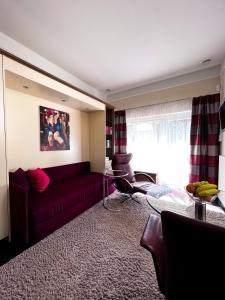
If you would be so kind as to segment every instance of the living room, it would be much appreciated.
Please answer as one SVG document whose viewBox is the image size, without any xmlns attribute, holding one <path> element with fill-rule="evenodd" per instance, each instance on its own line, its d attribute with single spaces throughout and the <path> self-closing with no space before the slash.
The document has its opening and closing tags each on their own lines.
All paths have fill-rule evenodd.
<svg viewBox="0 0 225 300">
<path fill-rule="evenodd" d="M 131 165 L 133 169 L 155 176 L 156 184 L 161 187 L 169 185 L 181 189 L 189 183 L 206 180 L 220 190 L 220 204 L 224 205 L 225 177 L 222 166 L 225 155 L 225 137 L 221 127 L 219 108 L 225 98 L 225 25 L 223 15 L 225 4 L 223 0 L 209 1 L 173 1 L 169 3 L 158 3 L 154 0 L 137 2 L 123 1 L 66 1 L 64 5 L 47 0 L 38 2 L 23 0 L 19 2 L 3 0 L 0 4 L 0 148 L 0 246 L 1 278 L 0 299 L 36 299 L 165 299 L 158 286 L 155 268 L 150 254 L 139 244 L 149 215 L 156 212 L 151 206 L 159 205 L 155 201 L 149 203 L 145 195 L 137 193 L 137 201 L 118 202 L 118 191 L 113 192 L 106 200 L 118 209 L 108 209 L 104 206 L 105 184 L 107 157 L 111 166 L 112 155 L 132 153 Z M 190 153 L 190 137 L 193 132 L 193 104 L 201 101 L 217 103 L 215 108 L 217 133 L 212 132 L 215 144 L 210 144 L 209 165 L 207 165 L 210 174 L 206 179 L 196 165 L 206 165 L 205 161 L 196 163 L 198 140 L 195 145 L 192 139 Z M 34 171 L 45 178 L 43 190 L 36 191 L 31 178 Z M 219 207 L 218 225 L 224 224 L 223 211 Z M 18 179 L 23 181 L 24 189 L 18 188 Z M 207 205 L 206 218 L 217 210 L 210 211 Z M 107 125 L 107 110 L 112 118 Z"/>
</svg>

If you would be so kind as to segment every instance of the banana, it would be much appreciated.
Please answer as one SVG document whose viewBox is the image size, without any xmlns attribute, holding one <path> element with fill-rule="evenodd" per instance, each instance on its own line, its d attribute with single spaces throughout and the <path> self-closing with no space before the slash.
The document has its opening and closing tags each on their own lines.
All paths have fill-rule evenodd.
<svg viewBox="0 0 225 300">
<path fill-rule="evenodd" d="M 218 193 L 218 189 L 214 189 L 216 188 L 212 189 L 209 189 L 203 190 L 199 192 L 196 194 L 198 197 L 207 196 L 214 195 Z"/>
<path fill-rule="evenodd" d="M 209 196 L 217 194 L 219 192 L 216 184 L 211 184 L 207 181 L 201 181 L 197 182 L 193 182 L 192 185 L 192 191 L 189 191 L 190 190 L 189 187 L 191 184 L 188 185 L 187 188 L 188 191 L 191 192 L 196 196 L 199 197 Z"/>
<path fill-rule="evenodd" d="M 215 184 L 211 184 L 207 183 L 209 184 L 204 184 L 199 186 L 196 190 L 196 192 L 197 194 L 202 191 L 205 190 L 213 189 L 217 189 L 217 185 Z"/>
<path fill-rule="evenodd" d="M 207 181 L 202 181 L 198 182 L 194 182 L 193 185 L 195 187 L 200 187 L 200 186 L 210 183 Z"/>
<path fill-rule="evenodd" d="M 202 185 L 209 184 L 209 182 L 207 181 L 201 181 L 200 183 L 200 187 Z"/>
</svg>

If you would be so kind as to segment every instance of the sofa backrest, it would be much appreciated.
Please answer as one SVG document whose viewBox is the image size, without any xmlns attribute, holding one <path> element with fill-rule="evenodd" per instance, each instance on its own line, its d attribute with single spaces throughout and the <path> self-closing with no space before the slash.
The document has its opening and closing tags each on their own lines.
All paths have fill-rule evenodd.
<svg viewBox="0 0 225 300">
<path fill-rule="evenodd" d="M 30 184 L 27 176 L 25 171 L 23 169 L 19 168 L 14 172 L 9 172 L 9 182 L 11 182 L 15 183 L 27 191 L 30 189 Z"/>
<path fill-rule="evenodd" d="M 43 168 L 43 169 L 50 178 L 50 182 L 53 182 L 61 180 L 66 178 L 78 176 L 90 172 L 90 162 L 88 161 L 84 162 L 82 162 L 71 164 L 64 165 L 46 168 Z"/>
<path fill-rule="evenodd" d="M 71 164 L 52 167 L 47 168 L 43 168 L 43 169 L 47 174 L 50 178 L 50 183 L 57 181 L 67 178 L 77 176 L 91 172 L 90 171 L 90 163 L 91 162 L 87 161 L 86 162 L 82 162 Z M 20 168 L 14 172 L 9 172 L 9 181 L 15 183 L 23 188 L 28 191 L 29 190 L 31 186 L 27 176 L 27 172 Z"/>
</svg>

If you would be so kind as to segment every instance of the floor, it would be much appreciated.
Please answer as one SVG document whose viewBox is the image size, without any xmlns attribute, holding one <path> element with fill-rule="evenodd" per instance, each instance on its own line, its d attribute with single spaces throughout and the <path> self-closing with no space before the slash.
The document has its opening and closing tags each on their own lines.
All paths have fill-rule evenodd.
<svg viewBox="0 0 225 300">
<path fill-rule="evenodd" d="M 24 250 L 24 248 L 14 246 L 11 242 L 10 244 L 7 238 L 0 240 L 0 266 L 4 264 L 14 257 L 16 256 Z"/>
<path fill-rule="evenodd" d="M 122 210 L 116 211 L 110 211 L 104 208 L 102 201 L 93 206 L 66 224 L 1 267 L 0 276 L 0 299 L 46 299 L 50 300 L 61 299 L 84 299 L 88 300 L 101 299 L 131 299 L 139 300 L 148 299 L 161 300 L 165 298 L 159 292 L 153 261 L 149 252 L 140 245 L 140 239 L 149 215 L 152 211 L 146 202 L 145 198 L 141 197 L 139 204 L 134 201 L 126 201 L 122 203 L 116 198 L 108 203 Z"/>
</svg>

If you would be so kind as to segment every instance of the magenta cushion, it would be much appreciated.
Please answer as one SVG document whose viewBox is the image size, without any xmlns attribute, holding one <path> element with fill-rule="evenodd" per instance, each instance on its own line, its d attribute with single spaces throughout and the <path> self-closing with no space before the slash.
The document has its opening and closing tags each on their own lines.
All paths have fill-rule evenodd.
<svg viewBox="0 0 225 300">
<path fill-rule="evenodd" d="M 48 176 L 42 169 L 38 168 L 34 170 L 28 170 L 27 173 L 29 179 L 31 184 L 34 189 L 35 190 L 39 192 L 43 192 L 47 187 L 49 184 L 50 180 Z"/>
</svg>

